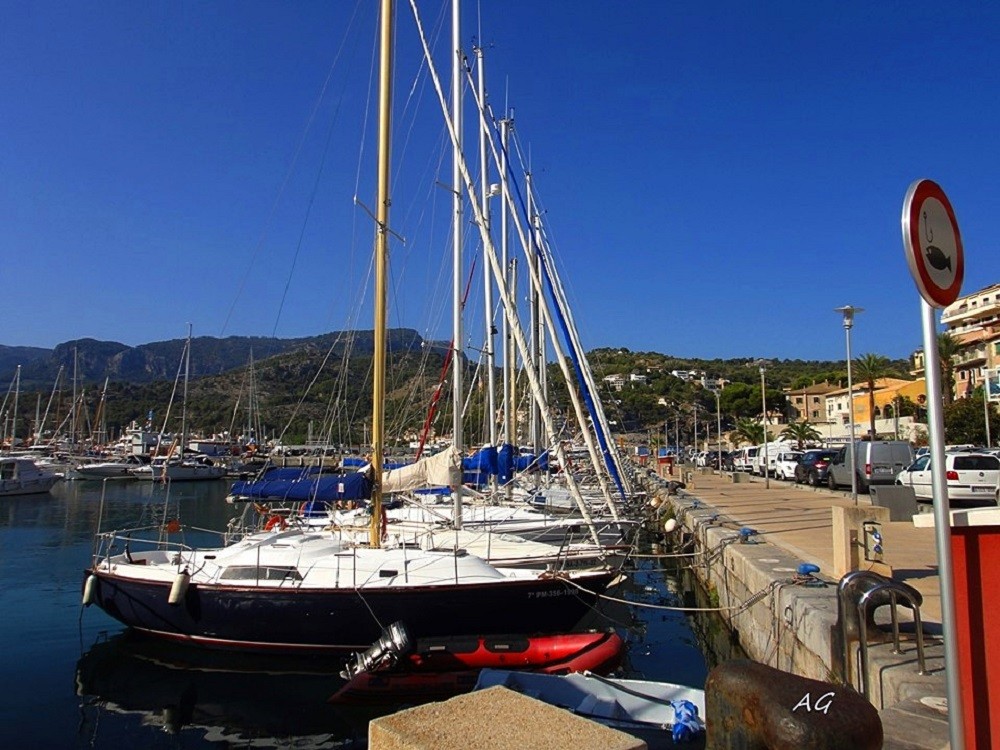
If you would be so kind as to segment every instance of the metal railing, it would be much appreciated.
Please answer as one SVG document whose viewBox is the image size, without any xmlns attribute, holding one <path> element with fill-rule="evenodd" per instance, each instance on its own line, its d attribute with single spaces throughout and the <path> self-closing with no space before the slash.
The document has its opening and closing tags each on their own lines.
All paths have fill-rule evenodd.
<svg viewBox="0 0 1000 750">
<path fill-rule="evenodd" d="M 897 607 L 903 605 L 912 611 L 914 620 L 919 674 L 926 674 L 922 624 L 920 613 L 922 595 L 913 587 L 869 571 L 854 571 L 845 575 L 838 584 L 838 617 L 841 639 L 841 654 L 843 661 L 843 684 L 853 686 L 851 646 L 852 641 L 857 640 L 859 645 L 861 684 L 861 692 L 866 699 L 870 699 L 870 685 L 868 643 L 869 628 L 874 626 L 874 610 L 880 606 L 890 605 L 891 614 L 893 653 L 901 655 L 898 613 Z"/>
</svg>

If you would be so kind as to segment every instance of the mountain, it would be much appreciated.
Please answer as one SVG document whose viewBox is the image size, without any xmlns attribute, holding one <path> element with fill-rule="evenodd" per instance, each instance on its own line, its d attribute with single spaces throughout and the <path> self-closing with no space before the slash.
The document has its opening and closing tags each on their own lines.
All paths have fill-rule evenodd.
<svg viewBox="0 0 1000 750">
<path fill-rule="evenodd" d="M 0 346 L 0 383 L 12 377 L 18 364 L 22 366 L 21 389 L 44 389 L 52 387 L 62 366 L 65 382 L 71 383 L 75 372 L 78 386 L 101 383 L 107 378 L 118 383 L 143 384 L 166 380 L 173 381 L 180 367 L 185 339 L 176 339 L 131 347 L 122 343 L 85 338 L 61 343 L 53 349 Z M 225 338 L 203 336 L 191 339 L 191 378 L 220 374 L 245 367 L 252 351 L 255 360 L 260 361 L 280 354 L 312 350 L 342 354 L 349 345 L 357 353 L 370 354 L 374 348 L 373 331 L 340 331 L 312 337 L 287 339 L 233 336 Z M 427 342 L 413 329 L 394 329 L 388 334 L 389 351 L 419 350 L 428 347 L 444 351 L 448 345 L 440 342 Z"/>
</svg>

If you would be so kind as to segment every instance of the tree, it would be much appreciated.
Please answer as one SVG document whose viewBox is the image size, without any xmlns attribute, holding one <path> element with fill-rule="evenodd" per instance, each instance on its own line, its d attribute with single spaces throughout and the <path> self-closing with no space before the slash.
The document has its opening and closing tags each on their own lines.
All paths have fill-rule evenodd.
<svg viewBox="0 0 1000 750">
<path fill-rule="evenodd" d="M 856 359 L 854 363 L 854 369 L 860 379 L 866 382 L 868 391 L 870 426 L 869 434 L 872 441 L 876 438 L 875 415 L 875 387 L 876 381 L 887 376 L 890 372 L 890 363 L 887 357 L 873 353 L 868 353 Z"/>
<path fill-rule="evenodd" d="M 982 388 L 977 388 L 975 392 L 967 398 L 958 399 L 944 407 L 945 440 L 949 444 L 963 444 L 986 445 L 985 419 Z M 988 412 L 989 416 L 991 438 L 995 438 L 1000 432 L 1000 421 L 992 404 L 989 404 Z"/>
<path fill-rule="evenodd" d="M 732 434 L 735 439 L 734 442 L 738 445 L 743 442 L 747 442 L 753 445 L 763 443 L 765 439 L 765 433 L 763 424 L 748 418 L 737 419 L 736 427 Z M 767 434 L 767 440 L 773 440 L 773 436 L 769 431 Z"/>
<path fill-rule="evenodd" d="M 802 450 L 807 442 L 816 441 L 820 440 L 822 436 L 816 428 L 805 420 L 787 425 L 781 433 L 781 437 L 797 441 L 797 449 Z"/>
<path fill-rule="evenodd" d="M 940 362 L 942 385 L 942 401 L 945 406 L 951 404 L 954 399 L 955 381 L 954 365 L 953 358 L 959 353 L 960 344 L 949 332 L 944 332 L 937 335 L 937 345 Z"/>
</svg>

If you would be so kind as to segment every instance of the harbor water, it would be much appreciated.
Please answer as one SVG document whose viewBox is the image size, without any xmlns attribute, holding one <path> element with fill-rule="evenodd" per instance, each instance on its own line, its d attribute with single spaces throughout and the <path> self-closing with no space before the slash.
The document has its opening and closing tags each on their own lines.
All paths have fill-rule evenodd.
<svg viewBox="0 0 1000 750">
<path fill-rule="evenodd" d="M 6 696 L 0 703 L 0 747 L 83 748 L 364 747 L 369 719 L 405 706 L 341 707 L 326 702 L 339 685 L 343 658 L 258 656 L 212 651 L 157 642 L 132 634 L 97 608 L 80 606 L 83 571 L 90 561 L 97 522 L 103 506 L 103 530 L 130 525 L 144 518 L 152 522 L 179 517 L 185 526 L 223 530 L 239 510 L 223 502 L 230 483 L 222 481 L 161 486 L 143 482 L 61 482 L 48 494 L 0 499 L 0 662 Z M 706 658 L 686 616 L 673 610 L 609 603 L 587 625 L 617 628 L 629 644 L 622 675 L 702 687 L 711 657 Z M 630 600 L 656 606 L 683 606 L 679 576 L 662 572 L 655 558 L 642 558 L 629 584 L 615 594 Z M 215 534 L 185 532 L 187 544 L 217 544 Z"/>
</svg>

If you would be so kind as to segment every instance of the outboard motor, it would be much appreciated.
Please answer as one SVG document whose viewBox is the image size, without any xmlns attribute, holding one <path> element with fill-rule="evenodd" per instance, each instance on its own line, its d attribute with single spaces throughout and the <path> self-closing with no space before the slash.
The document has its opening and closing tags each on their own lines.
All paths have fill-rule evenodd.
<svg viewBox="0 0 1000 750">
<path fill-rule="evenodd" d="M 381 667 L 394 664 L 409 654 L 414 649 L 414 642 L 403 621 L 397 621 L 384 628 L 381 635 L 377 641 L 365 651 L 359 652 L 350 660 L 346 664 L 340 675 L 343 679 L 349 680 L 360 673 L 372 671 Z"/>
</svg>

